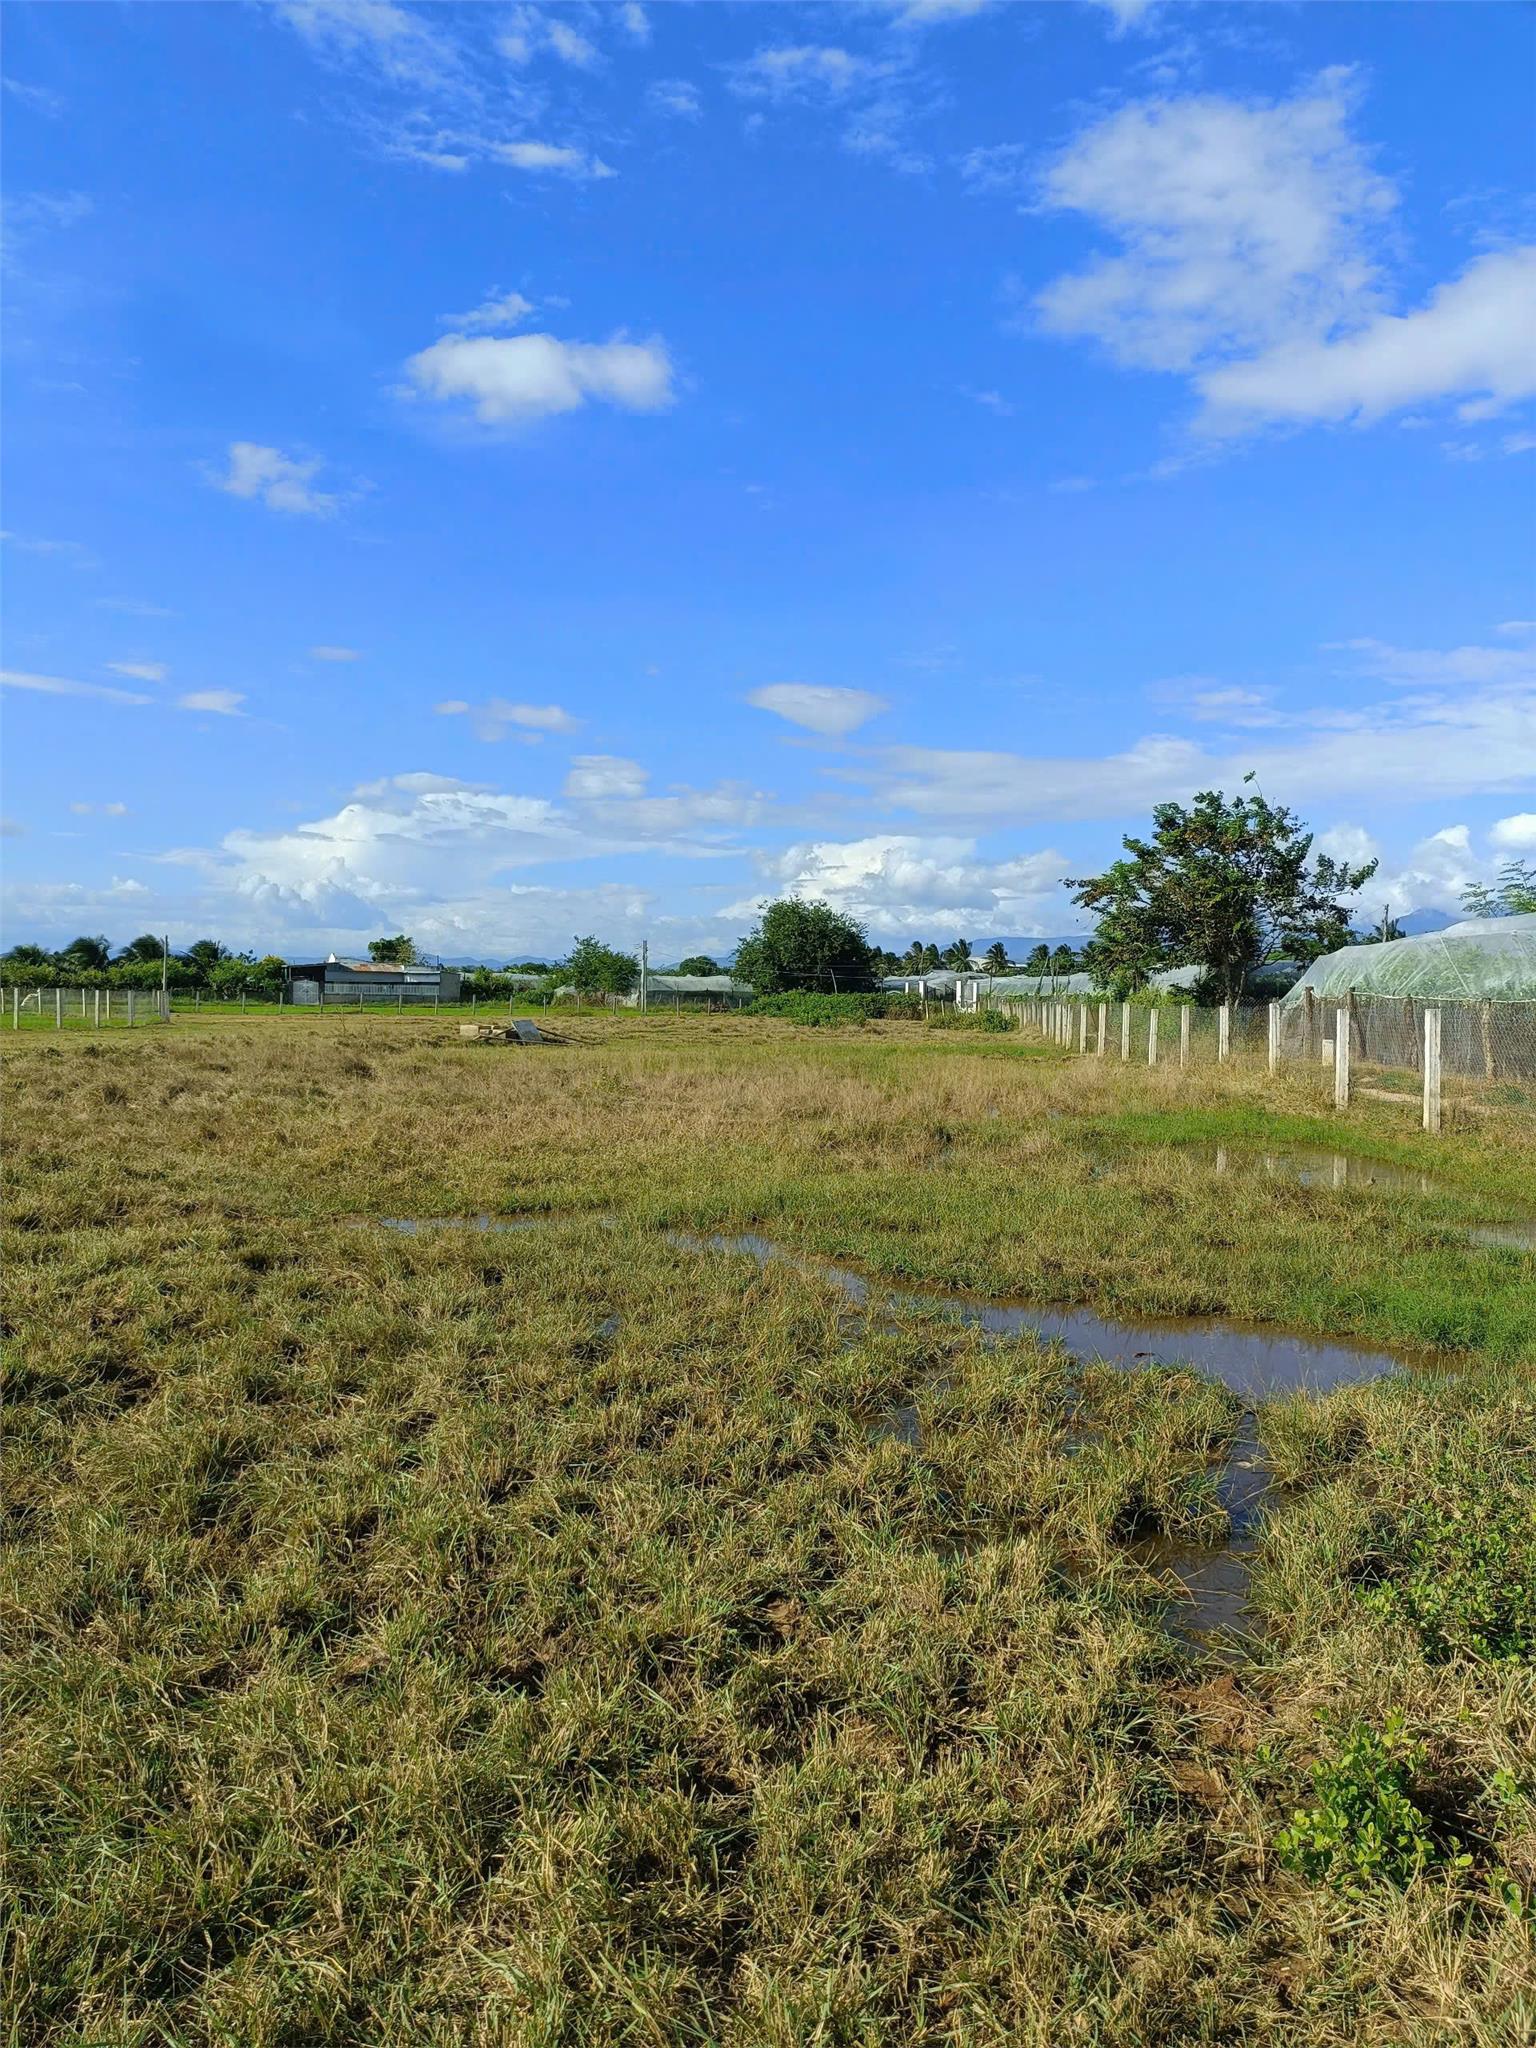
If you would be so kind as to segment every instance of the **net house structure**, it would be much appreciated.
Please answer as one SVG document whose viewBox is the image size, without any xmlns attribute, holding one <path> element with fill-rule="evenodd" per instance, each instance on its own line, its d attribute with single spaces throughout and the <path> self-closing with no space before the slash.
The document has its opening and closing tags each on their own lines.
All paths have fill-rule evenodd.
<svg viewBox="0 0 1536 2048">
<path fill-rule="evenodd" d="M 438 965 L 343 960 L 332 954 L 323 962 L 290 964 L 287 970 L 288 999 L 296 1006 L 390 1004 L 402 1007 L 417 1004 L 454 1003 L 460 1001 L 462 970 Z"/>
</svg>

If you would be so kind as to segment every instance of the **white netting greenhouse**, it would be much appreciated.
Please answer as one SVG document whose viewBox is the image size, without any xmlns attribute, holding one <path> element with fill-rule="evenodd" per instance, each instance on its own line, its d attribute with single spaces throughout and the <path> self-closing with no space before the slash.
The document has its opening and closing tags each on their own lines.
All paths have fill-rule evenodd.
<svg viewBox="0 0 1536 2048">
<path fill-rule="evenodd" d="M 1451 1001 L 1515 1001 L 1536 999 L 1536 914 L 1465 920 L 1440 931 L 1380 944 L 1347 947 L 1317 959 L 1285 998 L 1288 1009 L 1304 1002 L 1308 991 L 1318 1000 L 1348 995 L 1413 997 Z"/>
</svg>

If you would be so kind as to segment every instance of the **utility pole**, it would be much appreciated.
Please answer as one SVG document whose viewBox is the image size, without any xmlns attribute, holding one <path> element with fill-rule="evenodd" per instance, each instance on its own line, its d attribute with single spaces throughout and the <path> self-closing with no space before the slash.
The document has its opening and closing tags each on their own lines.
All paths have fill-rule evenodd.
<svg viewBox="0 0 1536 2048">
<path fill-rule="evenodd" d="M 161 1018 L 168 1018 L 168 970 L 169 940 L 168 935 L 163 935 L 162 949 Z"/>
<path fill-rule="evenodd" d="M 648 940 L 642 940 L 640 951 L 639 1007 L 642 1015 L 647 1012 L 648 1004 Z"/>
</svg>

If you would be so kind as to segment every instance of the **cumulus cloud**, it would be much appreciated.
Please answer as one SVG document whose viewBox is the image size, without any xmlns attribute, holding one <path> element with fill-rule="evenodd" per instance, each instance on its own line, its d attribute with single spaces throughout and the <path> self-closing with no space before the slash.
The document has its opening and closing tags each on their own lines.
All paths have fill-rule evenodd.
<svg viewBox="0 0 1536 2048">
<path fill-rule="evenodd" d="M 1489 837 L 1494 846 L 1503 850 L 1516 851 L 1536 848 L 1536 812 L 1522 812 L 1497 820 L 1490 830 Z"/>
<path fill-rule="evenodd" d="M 974 838 L 882 833 L 847 841 L 808 841 L 759 858 L 758 867 L 775 891 L 821 898 L 880 932 L 930 932 L 935 928 L 979 928 L 1030 922 L 1050 901 L 1065 904 L 1060 882 L 1067 866 L 1060 855 L 1049 850 L 991 863 L 979 858 Z M 750 904 L 734 906 L 739 915 L 749 912 Z"/>
<path fill-rule="evenodd" d="M 1349 69 L 1334 67 L 1289 101 L 1202 94 L 1140 100 L 1092 123 L 1048 166 L 1041 195 L 1047 208 L 1080 213 L 1099 223 L 1119 245 L 1049 283 L 1032 301 L 1036 321 L 1046 332 L 1095 340 L 1121 364 L 1188 375 L 1201 405 L 1197 426 L 1211 435 L 1234 435 L 1262 426 L 1373 420 L 1407 407 L 1457 401 L 1463 419 L 1483 419 L 1536 392 L 1536 246 L 1486 252 L 1412 310 L 1391 307 L 1384 264 L 1396 192 L 1349 130 L 1358 92 Z M 1014 162 L 1005 148 L 973 151 L 961 167 L 980 186 L 1010 183 Z M 1449 453 L 1480 455 L 1483 449 L 1454 446 Z"/>
<path fill-rule="evenodd" d="M 1371 311 L 1379 284 L 1370 234 L 1395 204 L 1395 194 L 1347 131 L 1354 96 L 1346 71 L 1325 72 L 1310 90 L 1286 102 L 1244 101 L 1213 94 L 1141 101 L 1095 122 L 1058 156 L 1045 175 L 1044 203 L 1094 218 L 1119 240 L 1120 249 L 1054 281 L 1034 301 L 1046 331 L 1096 339 L 1124 364 L 1178 371 L 1316 334 Z"/>
<path fill-rule="evenodd" d="M 323 466 L 318 458 L 289 457 L 276 448 L 243 440 L 229 444 L 227 473 L 209 478 L 219 489 L 243 499 L 259 499 L 272 510 L 288 514 L 319 517 L 332 517 L 341 502 L 338 495 L 313 490 L 312 481 Z"/>
<path fill-rule="evenodd" d="M 747 702 L 825 737 L 844 737 L 889 708 L 885 700 L 866 690 L 790 682 L 759 687 L 748 694 Z"/>
<path fill-rule="evenodd" d="M 1462 417 L 1482 417 L 1536 393 L 1536 245 L 1481 256 L 1457 280 L 1441 285 L 1421 309 L 1407 314 L 1379 314 L 1354 333 L 1282 343 L 1253 359 L 1219 366 L 1196 380 L 1206 406 L 1206 423 L 1218 432 L 1236 431 L 1256 421 L 1372 420 L 1391 410 L 1452 397 L 1460 397 Z"/>
<path fill-rule="evenodd" d="M 481 424 L 515 425 L 581 409 L 590 401 L 607 402 L 627 411 L 650 412 L 666 409 L 674 400 L 672 364 L 665 345 L 658 337 L 639 344 L 619 337 L 602 344 L 562 341 L 547 334 L 473 338 L 449 334 L 409 359 L 405 367 L 412 384 L 424 395 L 444 402 L 467 401 Z"/>
<path fill-rule="evenodd" d="M 534 745 L 547 733 L 570 734 L 579 729 L 580 721 L 558 705 L 536 705 L 493 697 L 479 704 L 456 699 L 440 701 L 434 708 L 439 715 L 467 717 L 476 736 L 484 741 L 497 742 L 507 737 L 510 729 L 516 728 L 512 736 Z"/>
</svg>

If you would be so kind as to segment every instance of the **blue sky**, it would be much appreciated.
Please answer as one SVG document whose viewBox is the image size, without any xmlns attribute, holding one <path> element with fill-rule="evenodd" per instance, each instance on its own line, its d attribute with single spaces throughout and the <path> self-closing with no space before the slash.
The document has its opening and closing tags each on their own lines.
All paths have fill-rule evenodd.
<svg viewBox="0 0 1536 2048">
<path fill-rule="evenodd" d="M 373 0 L 9 8 L 5 65 L 5 903 L 7 940 L 159 930 L 301 955 L 402 928 L 448 956 L 556 954 L 576 932 L 726 954 L 764 896 L 795 888 L 854 910 L 883 941 L 1072 930 L 1063 877 L 1101 867 L 1154 802 L 1256 771 L 1334 850 L 1380 854 L 1370 905 L 1454 908 L 1465 883 L 1536 849 L 1536 294 L 1531 11 L 1515 6 L 1052 4 L 408 6 Z"/>
</svg>

